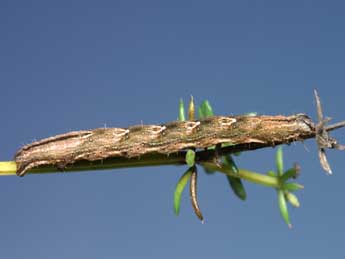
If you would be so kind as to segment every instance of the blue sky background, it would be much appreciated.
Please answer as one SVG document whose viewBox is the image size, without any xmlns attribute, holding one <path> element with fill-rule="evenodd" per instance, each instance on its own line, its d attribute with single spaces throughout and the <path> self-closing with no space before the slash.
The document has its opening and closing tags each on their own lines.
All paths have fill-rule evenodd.
<svg viewBox="0 0 345 259">
<path fill-rule="evenodd" d="M 1 119 L 0 160 L 11 160 L 18 147 L 34 140 L 73 130 L 103 127 L 123 127 L 142 122 L 149 124 L 176 120 L 178 99 L 194 95 L 197 101 L 209 99 L 218 114 L 239 114 L 254 110 L 261 114 L 290 114 L 304 112 L 315 118 L 315 104 L 312 93 L 313 87 L 318 89 L 327 114 L 337 120 L 344 119 L 345 73 L 344 1 L 79 1 L 0 1 L 0 113 Z M 247 183 L 248 200 L 244 203 L 233 196 L 224 175 L 199 175 L 199 201 L 207 222 L 202 226 L 193 213 L 189 201 L 188 192 L 184 195 L 180 217 L 175 217 L 172 208 L 172 196 L 175 184 L 185 169 L 181 167 L 168 167 L 125 169 L 90 173 L 39 175 L 23 177 L 1 177 L 0 182 L 0 258 L 180 258 L 341 258 L 344 254 L 345 209 L 344 200 L 345 164 L 344 153 L 332 151 L 328 152 L 334 175 L 330 178 L 320 169 L 314 141 L 310 140 L 303 144 L 298 143 L 284 148 L 287 167 L 297 161 L 302 165 L 302 174 L 299 180 L 306 188 L 298 194 L 302 204 L 301 209 L 290 209 L 294 229 L 289 230 L 280 218 L 274 190 Z M 264 172 L 274 168 L 274 149 L 244 153 L 237 160 L 240 167 Z M 344 129 L 332 134 L 345 143 Z"/>
</svg>

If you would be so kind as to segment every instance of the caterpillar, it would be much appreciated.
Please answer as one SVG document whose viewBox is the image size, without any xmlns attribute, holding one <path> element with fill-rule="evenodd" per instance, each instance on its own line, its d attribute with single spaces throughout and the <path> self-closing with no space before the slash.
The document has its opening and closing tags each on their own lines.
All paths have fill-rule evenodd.
<svg viewBox="0 0 345 259">
<path fill-rule="evenodd" d="M 248 116 L 244 115 L 234 116 L 213 116 L 201 120 L 185 121 L 176 121 L 161 125 L 138 125 L 127 128 L 101 128 L 90 130 L 75 131 L 43 139 L 24 146 L 17 151 L 14 158 L 17 165 L 16 175 L 23 176 L 31 169 L 45 165 L 53 166 L 59 169 L 63 169 L 67 166 L 81 160 L 95 161 L 113 157 L 121 157 L 132 158 L 152 153 L 169 154 L 190 148 L 202 149 L 219 144 L 228 143 L 232 145 L 266 143 L 273 146 L 277 143 L 286 143 L 311 137 L 315 135 L 315 127 L 311 119 L 306 114 L 295 114 L 297 115 L 285 116 L 280 115 L 274 116 Z"/>
</svg>

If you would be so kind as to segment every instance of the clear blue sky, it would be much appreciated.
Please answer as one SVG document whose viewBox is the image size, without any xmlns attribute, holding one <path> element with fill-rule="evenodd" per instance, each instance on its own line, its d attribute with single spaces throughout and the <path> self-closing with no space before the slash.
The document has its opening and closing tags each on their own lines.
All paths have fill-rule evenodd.
<svg viewBox="0 0 345 259">
<path fill-rule="evenodd" d="M 315 118 L 315 104 L 312 94 L 313 88 L 318 88 L 327 114 L 337 120 L 344 119 L 345 73 L 345 21 L 343 1 L 61 1 L 4 1 L 0 1 L 0 113 L 1 119 L 0 160 L 11 160 L 18 147 L 34 140 L 73 130 L 103 127 L 122 127 L 142 123 L 160 123 L 177 119 L 177 100 L 193 94 L 198 101 L 208 98 L 218 114 L 237 114 L 253 111 L 263 114 L 290 114 L 304 112 Z M 290 231 L 280 218 L 274 190 L 247 183 L 248 200 L 244 203 L 233 196 L 224 175 L 199 175 L 200 204 L 207 222 L 202 226 L 192 212 L 187 192 L 184 197 L 180 217 L 175 217 L 172 208 L 172 196 L 175 184 L 185 168 L 169 167 L 126 169 L 91 173 L 40 175 L 23 177 L 1 177 L 0 182 L 0 258 L 84 258 L 187 258 L 341 258 L 344 254 L 345 211 L 344 198 L 345 166 L 344 153 L 331 151 L 328 155 L 335 175 L 328 177 L 319 166 L 314 140 L 284 148 L 287 166 L 297 161 L 302 165 L 302 175 L 299 180 L 306 188 L 298 194 L 302 204 L 301 209 L 290 209 L 294 228 Z M 240 167 L 264 172 L 273 168 L 274 149 L 245 153 L 237 160 Z M 332 134 L 344 142 L 344 129 Z"/>
</svg>

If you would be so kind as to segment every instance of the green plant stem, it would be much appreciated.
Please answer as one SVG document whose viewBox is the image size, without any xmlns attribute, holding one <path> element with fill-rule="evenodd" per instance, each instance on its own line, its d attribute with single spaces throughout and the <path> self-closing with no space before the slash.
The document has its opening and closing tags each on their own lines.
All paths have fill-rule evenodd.
<svg viewBox="0 0 345 259">
<path fill-rule="evenodd" d="M 72 165 L 68 165 L 63 171 L 59 171 L 57 168 L 50 166 L 43 166 L 30 170 L 29 174 L 53 173 L 62 172 L 72 172 L 85 171 L 104 170 L 125 168 L 138 167 L 152 166 L 173 165 L 180 165 L 185 164 L 185 158 L 178 155 L 169 155 L 169 157 L 162 155 L 149 155 L 138 158 L 112 158 L 103 160 L 91 161 L 78 161 Z M 15 175 L 16 169 L 17 169 L 15 161 L 5 161 L 0 163 L 0 175 Z"/>
<path fill-rule="evenodd" d="M 137 167 L 172 165 L 185 165 L 185 152 L 178 152 L 168 156 L 159 154 L 154 154 L 143 156 L 139 158 L 112 158 L 99 161 L 81 161 L 66 167 L 64 171 L 59 171 L 54 167 L 48 166 L 50 167 L 44 166 L 30 170 L 28 174 L 56 173 L 58 172 L 63 173 L 83 171 L 87 171 L 104 170 Z M 199 160 L 198 164 L 222 173 L 238 177 L 251 182 L 262 185 L 276 188 L 280 186 L 277 178 L 257 173 L 243 169 L 239 169 L 239 173 L 235 174 L 230 171 L 218 167 L 215 163 L 207 161 Z M 11 175 L 15 175 L 17 167 L 15 161 L 5 161 L 0 163 L 0 176 Z"/>
<path fill-rule="evenodd" d="M 209 162 L 203 162 L 202 165 L 208 169 L 215 171 L 218 171 L 227 175 L 240 178 L 247 181 L 258 184 L 270 187 L 276 188 L 280 187 L 280 183 L 278 178 L 274 176 L 265 175 L 260 173 L 258 173 L 244 169 L 238 169 L 238 173 L 234 173 L 230 170 L 226 168 L 220 167 L 217 165 L 213 163 Z"/>
</svg>

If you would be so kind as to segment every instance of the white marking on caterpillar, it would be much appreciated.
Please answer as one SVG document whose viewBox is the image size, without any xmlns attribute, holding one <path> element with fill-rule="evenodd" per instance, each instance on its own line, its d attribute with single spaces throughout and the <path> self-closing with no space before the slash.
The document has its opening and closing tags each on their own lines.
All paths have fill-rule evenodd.
<svg viewBox="0 0 345 259">
<path fill-rule="evenodd" d="M 115 141 L 120 140 L 125 136 L 128 135 L 129 131 L 128 129 L 116 128 L 115 128 L 113 132 L 114 139 Z"/>
<path fill-rule="evenodd" d="M 166 131 L 166 126 L 152 126 L 152 133 L 155 134 L 161 134 L 165 129 Z"/>
<path fill-rule="evenodd" d="M 188 133 L 190 133 L 200 125 L 200 121 L 196 121 L 194 122 L 190 121 L 188 122 L 187 123 L 186 128 Z"/>
<path fill-rule="evenodd" d="M 237 120 L 234 118 L 228 118 L 224 117 L 222 118 L 221 118 L 220 122 L 222 126 L 229 126 L 236 122 Z"/>
</svg>

